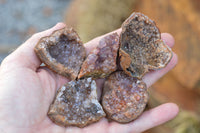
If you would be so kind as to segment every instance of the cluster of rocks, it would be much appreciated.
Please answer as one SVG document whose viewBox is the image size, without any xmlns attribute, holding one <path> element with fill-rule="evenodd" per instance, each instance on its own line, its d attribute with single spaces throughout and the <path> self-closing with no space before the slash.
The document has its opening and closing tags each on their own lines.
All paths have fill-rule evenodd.
<svg viewBox="0 0 200 133">
<path fill-rule="evenodd" d="M 161 36 L 159 30 L 153 21 L 143 14 L 134 12 L 122 25 L 122 31 L 120 36 L 116 33 L 109 34 L 100 40 L 98 46 L 91 51 L 87 56 L 86 51 L 84 46 L 78 35 L 70 26 L 56 31 L 49 36 L 41 38 L 35 48 L 36 53 L 43 63 L 53 71 L 66 77 L 72 79 L 58 90 L 54 100 L 50 106 L 48 114 L 49 118 L 58 125 L 65 126 L 73 126 L 84 127 L 99 120 L 105 116 L 110 119 L 122 123 L 127 123 L 137 118 L 143 111 L 148 100 L 148 94 L 146 84 L 140 79 L 150 70 L 154 70 L 162 68 L 166 66 L 172 57 L 172 50 L 161 40 Z M 98 101 L 97 94 L 97 88 L 95 80 L 93 80 L 99 78 L 106 78 L 103 89 L 103 92 L 101 98 L 101 102 Z"/>
</svg>

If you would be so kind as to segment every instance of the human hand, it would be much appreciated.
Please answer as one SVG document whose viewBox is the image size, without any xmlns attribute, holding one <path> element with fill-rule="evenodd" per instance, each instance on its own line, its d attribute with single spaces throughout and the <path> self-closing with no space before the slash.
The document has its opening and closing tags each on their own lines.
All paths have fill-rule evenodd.
<svg viewBox="0 0 200 133">
<path fill-rule="evenodd" d="M 146 111 L 138 118 L 132 122 L 127 124 L 121 124 L 114 122 L 108 122 L 106 118 L 101 119 L 99 122 L 90 125 L 84 128 L 70 127 L 65 128 L 56 125 L 47 117 L 47 113 L 50 105 L 55 95 L 57 89 L 69 80 L 53 72 L 46 67 L 40 66 L 41 62 L 34 52 L 34 48 L 37 43 L 41 37 L 47 36 L 51 34 L 55 30 L 63 28 L 65 25 L 59 22 L 57 25 L 50 29 L 36 34 L 34 35 L 11 54 L 4 59 L 0 67 L 0 132 L 5 133 L 67 133 L 71 132 L 76 133 L 92 132 L 99 133 L 139 133 L 156 126 L 161 124 L 173 118 L 177 115 L 178 111 L 178 106 L 172 103 L 167 103 L 159 106 L 150 110 Z M 168 65 L 164 68 L 160 70 L 154 71 L 148 73 L 144 76 L 143 80 L 147 85 L 149 87 L 170 70 L 176 65 L 177 61 L 177 57 L 174 52 L 172 59 Z M 172 36 L 166 33 L 162 34 L 162 38 L 167 44 L 170 48 L 174 45 L 174 41 Z M 91 51 L 96 45 L 102 36 L 101 36 L 85 44 L 87 52 Z M 104 80 L 101 79 L 97 81 L 98 89 L 101 90 Z M 120 33 L 122 31 L 120 29 L 114 32 Z"/>
</svg>

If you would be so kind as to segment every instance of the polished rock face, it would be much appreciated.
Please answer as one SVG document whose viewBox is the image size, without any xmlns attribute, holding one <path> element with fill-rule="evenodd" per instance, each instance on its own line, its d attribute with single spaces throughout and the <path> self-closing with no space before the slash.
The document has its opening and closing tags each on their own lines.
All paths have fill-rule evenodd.
<svg viewBox="0 0 200 133">
<path fill-rule="evenodd" d="M 102 99 L 102 105 L 109 119 L 122 123 L 126 123 L 131 121 L 137 118 L 143 111 L 148 101 L 149 96 L 148 95 L 146 84 L 142 81 L 135 78 L 129 76 L 122 71 L 118 71 L 110 75 L 106 81 L 104 85 L 104 89 Z"/>
<path fill-rule="evenodd" d="M 100 78 L 104 78 L 117 69 L 117 63 L 116 65 L 117 59 L 117 54 L 119 47 L 119 37 L 117 33 L 113 33 L 101 39 L 98 46 L 93 50 L 90 53 L 84 62 L 80 71 L 79 78 L 88 77 L 93 76 L 91 77 Z"/>
<path fill-rule="evenodd" d="M 38 43 L 35 48 L 35 50 L 37 54 L 40 58 L 49 68 L 58 73 L 71 79 L 76 79 L 80 70 L 82 64 L 85 58 L 86 54 L 85 48 L 84 48 L 82 43 L 77 33 L 71 28 L 65 28 L 56 31 L 49 36 L 47 37 L 43 37 Z"/>
<path fill-rule="evenodd" d="M 84 127 L 89 124 L 95 122 L 99 120 L 103 117 L 105 117 L 105 114 L 100 104 L 97 99 L 96 83 L 95 82 L 92 78 L 86 78 L 82 80 L 68 82 L 68 83 L 63 86 L 59 89 L 53 102 L 50 107 L 48 114 L 49 118 L 54 122 L 59 125 L 64 126 L 73 126 Z"/>
<path fill-rule="evenodd" d="M 120 64 L 122 68 L 128 75 L 139 78 L 143 78 L 141 77 L 150 70 L 154 70 L 162 68 L 166 66 L 171 59 L 172 57 L 172 52 L 170 48 L 161 40 L 161 36 L 158 28 L 157 28 L 155 23 L 146 16 L 140 13 L 133 13 L 122 25 L 122 32 L 120 38 L 120 51 L 119 49 Z"/>
</svg>

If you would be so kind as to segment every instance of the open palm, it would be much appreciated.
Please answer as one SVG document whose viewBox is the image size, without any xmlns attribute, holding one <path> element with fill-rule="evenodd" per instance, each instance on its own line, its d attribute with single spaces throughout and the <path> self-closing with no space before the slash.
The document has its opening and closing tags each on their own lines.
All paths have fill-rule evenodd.
<svg viewBox="0 0 200 133">
<path fill-rule="evenodd" d="M 175 117 L 178 112 L 178 108 L 175 104 L 171 103 L 164 104 L 160 106 L 145 112 L 136 120 L 130 123 L 126 124 L 121 124 L 114 122 L 108 122 L 106 118 L 101 119 L 99 122 L 90 125 L 84 128 L 70 127 L 65 128 L 55 125 L 47 116 L 48 109 L 53 99 L 58 88 L 69 80 L 53 72 L 45 67 L 40 67 L 41 63 L 36 55 L 33 50 L 36 44 L 41 37 L 50 35 L 53 31 L 64 27 L 66 25 L 60 23 L 52 28 L 46 31 L 38 33 L 34 35 L 11 54 L 5 58 L 1 65 L 0 70 L 0 132 L 3 133 L 61 133 L 67 133 L 71 132 L 76 133 L 85 133 L 83 132 L 92 133 L 122 133 L 135 133 L 142 132 L 148 129 L 161 124 Z M 146 74 L 143 79 L 143 80 L 147 85 L 149 87 L 156 81 L 166 73 L 174 67 L 177 62 L 177 57 L 175 53 L 172 59 L 166 68 Z M 98 37 L 89 42 L 85 44 L 87 51 L 88 52 L 96 46 L 101 37 Z M 170 35 L 165 33 L 166 34 L 162 34 L 162 38 L 171 48 L 174 43 L 173 39 Z M 98 89 L 101 90 L 104 79 L 97 80 Z M 114 32 L 120 33 L 120 29 Z"/>
</svg>

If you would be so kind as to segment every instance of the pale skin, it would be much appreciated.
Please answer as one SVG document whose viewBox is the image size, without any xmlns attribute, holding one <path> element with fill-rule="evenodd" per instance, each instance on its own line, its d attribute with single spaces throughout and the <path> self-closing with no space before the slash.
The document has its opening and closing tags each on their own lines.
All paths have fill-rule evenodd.
<svg viewBox="0 0 200 133">
<path fill-rule="evenodd" d="M 51 121 L 47 116 L 48 109 L 55 95 L 57 89 L 69 80 L 53 72 L 45 67 L 41 67 L 41 62 L 34 52 L 34 48 L 37 43 L 41 37 L 48 36 L 54 31 L 65 27 L 64 23 L 59 23 L 51 29 L 35 34 L 12 53 L 4 59 L 0 67 L 0 132 L 4 133 L 74 133 L 135 133 L 139 133 L 164 123 L 174 118 L 177 114 L 179 110 L 177 105 L 173 103 L 166 103 L 154 108 L 144 112 L 139 118 L 132 122 L 127 124 L 121 124 L 114 122 L 108 122 L 106 118 L 101 119 L 99 122 L 90 125 L 84 128 L 70 127 L 65 128 L 65 127 L 58 126 Z M 147 85 L 149 87 L 154 83 L 161 77 L 163 76 L 176 65 L 177 61 L 177 57 L 175 52 L 169 64 L 164 68 L 160 70 L 154 71 L 148 73 L 144 76 L 143 80 Z M 163 32 L 162 38 L 170 48 L 174 45 L 174 41 L 173 37 L 169 34 Z M 99 40 L 102 36 L 93 40 L 83 45 L 87 48 L 87 53 L 95 47 Z M 102 79 L 97 81 L 99 92 L 102 87 L 103 81 Z M 120 33 L 120 29 L 114 32 Z"/>
</svg>

